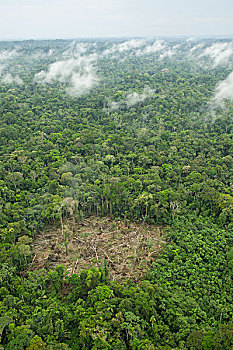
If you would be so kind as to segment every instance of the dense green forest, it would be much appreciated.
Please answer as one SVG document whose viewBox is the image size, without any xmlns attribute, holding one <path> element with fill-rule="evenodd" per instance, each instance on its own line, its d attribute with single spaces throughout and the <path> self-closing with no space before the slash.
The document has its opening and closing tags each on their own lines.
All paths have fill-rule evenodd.
<svg viewBox="0 0 233 350">
<path fill-rule="evenodd" d="M 233 349 L 233 306 L 232 302 L 233 272 L 233 40 L 194 40 L 92 39 L 86 40 L 71 40 L 0 42 L 0 288 L 0 332 L 2 349 L 10 350 L 99 349 L 166 350 L 173 349 L 208 350 Z M 38 235 L 53 227 L 62 235 L 67 252 L 69 241 L 65 223 L 69 222 L 75 235 L 76 225 L 89 217 L 109 217 L 115 226 L 120 222 L 152 227 L 159 227 L 163 232 L 165 242 L 157 255 L 151 258 L 150 265 L 142 278 L 121 280 L 111 279 L 109 258 L 100 266 L 93 266 L 78 273 L 69 273 L 65 266 L 59 264 L 53 269 L 33 265 L 35 255 L 32 245 Z"/>
</svg>

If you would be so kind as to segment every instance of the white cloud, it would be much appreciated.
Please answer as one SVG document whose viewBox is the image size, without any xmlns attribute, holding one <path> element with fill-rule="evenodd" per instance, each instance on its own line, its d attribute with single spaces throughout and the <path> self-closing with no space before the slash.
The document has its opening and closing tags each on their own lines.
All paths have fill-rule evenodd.
<svg viewBox="0 0 233 350">
<path fill-rule="evenodd" d="M 220 82 L 217 86 L 215 90 L 215 95 L 213 99 L 213 102 L 217 103 L 221 103 L 224 99 L 228 99 L 233 100 L 233 72 L 231 73 L 230 73 L 226 79 Z"/>
<path fill-rule="evenodd" d="M 12 74 L 8 73 L 6 75 L 1 78 L 1 82 L 4 84 L 13 84 L 22 85 L 23 83 L 22 79 L 17 75 L 16 76 L 12 76 Z"/>
<path fill-rule="evenodd" d="M 93 66 L 92 63 L 95 59 L 96 55 L 92 55 L 88 56 L 84 56 L 76 58 L 72 58 L 65 60 L 55 62 L 50 65 L 47 71 L 43 70 L 35 75 L 35 81 L 42 84 L 46 83 L 50 84 L 56 82 L 65 83 L 69 85 L 67 91 L 70 95 L 75 96 L 80 96 L 88 92 L 98 81 L 98 79 Z"/>
<path fill-rule="evenodd" d="M 50 49 L 48 53 L 48 56 L 52 56 L 54 54 L 54 50 L 52 49 Z"/>
<path fill-rule="evenodd" d="M 165 42 L 161 40 L 157 40 L 156 42 L 151 45 L 147 46 L 142 52 L 144 54 L 152 53 L 156 53 L 165 49 Z"/>
<path fill-rule="evenodd" d="M 120 52 L 120 53 L 134 49 L 137 49 L 145 44 L 145 40 L 140 39 L 133 39 L 124 42 L 120 44 L 114 44 L 111 48 L 104 50 L 103 55 L 104 56 L 106 56 L 115 53 Z"/>
<path fill-rule="evenodd" d="M 140 94 L 135 92 L 131 94 L 128 94 L 126 98 L 126 103 L 128 107 L 130 107 L 134 105 L 144 101 L 148 98 L 154 95 L 154 90 L 150 89 L 149 87 L 145 87 L 142 93 Z"/>
<path fill-rule="evenodd" d="M 89 66 L 86 66 L 81 72 L 73 73 L 70 80 L 70 86 L 67 90 L 70 95 L 76 97 L 80 96 L 88 92 L 92 87 L 98 83 L 98 77 L 97 77 L 93 67 Z"/>
<path fill-rule="evenodd" d="M 116 50 L 120 52 L 128 51 L 129 50 L 138 48 L 142 46 L 143 44 L 144 46 L 145 41 L 143 40 L 139 40 L 133 39 L 131 40 L 130 40 L 118 45 L 116 45 Z"/>
<path fill-rule="evenodd" d="M 160 59 L 162 59 L 166 57 L 171 57 L 176 54 L 177 50 L 177 48 L 181 45 L 177 45 L 172 48 L 170 48 L 162 53 L 160 56 Z"/>
<path fill-rule="evenodd" d="M 109 105 L 110 109 L 112 110 L 116 110 L 120 108 L 121 104 L 118 102 L 111 101 Z"/>
<path fill-rule="evenodd" d="M 120 108 L 122 106 L 127 106 L 128 108 L 133 106 L 139 103 L 143 102 L 148 98 L 153 96 L 155 92 L 155 91 L 148 87 L 145 87 L 142 93 L 140 93 L 134 92 L 127 95 L 124 100 L 118 101 L 120 102 L 111 101 L 109 104 L 110 109 L 112 110 L 116 110 Z"/>
<path fill-rule="evenodd" d="M 45 83 L 52 83 L 56 81 L 58 81 L 64 83 L 69 79 L 71 78 L 73 72 L 76 68 L 80 66 L 80 64 L 79 60 L 71 59 L 67 60 L 65 60 L 56 62 L 51 64 L 49 67 L 48 71 L 42 70 L 44 71 L 39 72 L 35 77 L 36 81 L 42 82 Z"/>
<path fill-rule="evenodd" d="M 15 50 L 4 50 L 0 51 L 0 61 L 5 61 L 13 58 L 17 56 L 18 54 L 17 50 L 13 49 Z"/>
<path fill-rule="evenodd" d="M 194 42 L 198 39 L 195 37 L 191 37 L 187 39 L 186 42 Z"/>
<path fill-rule="evenodd" d="M 213 61 L 214 67 L 226 63 L 233 54 L 233 45 L 230 41 L 230 43 L 216 43 L 206 48 L 202 54 L 200 55 L 203 56 L 209 56 Z"/>
<path fill-rule="evenodd" d="M 204 43 L 200 43 L 194 46 L 190 49 L 190 53 L 193 54 L 194 52 L 199 50 L 203 48 L 205 44 Z"/>
<path fill-rule="evenodd" d="M 68 49 L 65 51 L 64 51 L 62 55 L 66 57 L 79 57 L 79 56 L 84 54 L 87 50 L 90 44 L 86 43 L 78 42 L 77 43 L 74 39 L 69 45 Z"/>
</svg>

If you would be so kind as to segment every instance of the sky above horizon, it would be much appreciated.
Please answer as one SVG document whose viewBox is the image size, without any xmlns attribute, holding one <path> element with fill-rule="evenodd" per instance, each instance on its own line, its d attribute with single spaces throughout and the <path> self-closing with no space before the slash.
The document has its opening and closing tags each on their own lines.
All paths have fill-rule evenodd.
<svg viewBox="0 0 233 350">
<path fill-rule="evenodd" d="M 160 36 L 233 36 L 233 0 L 162 0 L 120 0 L 0 0 L 0 40 L 29 39 L 72 38 L 86 37 L 145 36 L 153 37 Z"/>
</svg>

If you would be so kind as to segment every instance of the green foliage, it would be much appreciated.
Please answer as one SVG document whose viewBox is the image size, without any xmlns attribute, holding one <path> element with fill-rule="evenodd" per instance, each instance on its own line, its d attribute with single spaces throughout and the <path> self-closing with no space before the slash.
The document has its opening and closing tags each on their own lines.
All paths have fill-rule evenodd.
<svg viewBox="0 0 233 350">
<path fill-rule="evenodd" d="M 26 350 L 44 350 L 46 345 L 46 343 L 42 341 L 42 339 L 38 336 L 36 336 L 31 339 L 29 347 L 28 346 Z"/>
</svg>

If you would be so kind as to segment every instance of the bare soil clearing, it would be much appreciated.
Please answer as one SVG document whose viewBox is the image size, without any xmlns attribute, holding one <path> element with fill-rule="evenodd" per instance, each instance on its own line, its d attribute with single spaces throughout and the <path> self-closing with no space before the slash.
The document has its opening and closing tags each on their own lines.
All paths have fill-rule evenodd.
<svg viewBox="0 0 233 350">
<path fill-rule="evenodd" d="M 145 224 L 138 224 L 130 222 L 116 221 L 108 217 L 100 217 L 92 216 L 75 225 L 70 221 L 66 221 L 63 228 L 63 236 L 60 226 L 52 227 L 40 233 L 35 239 L 31 245 L 33 251 L 35 255 L 32 264 L 32 268 L 36 269 L 44 267 L 51 269 L 58 265 L 62 264 L 67 267 L 70 274 L 76 273 L 80 273 L 83 269 L 87 269 L 93 266 L 103 266 L 107 264 L 109 271 L 109 276 L 111 280 L 121 280 L 128 279 L 139 280 L 150 268 L 152 263 L 156 258 L 165 243 L 162 228 Z"/>
</svg>

